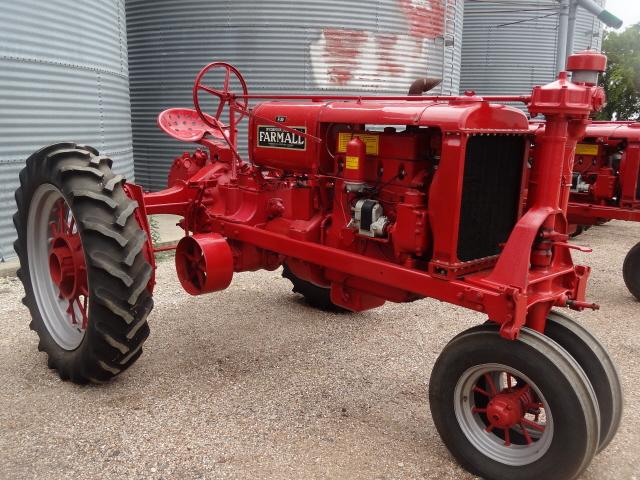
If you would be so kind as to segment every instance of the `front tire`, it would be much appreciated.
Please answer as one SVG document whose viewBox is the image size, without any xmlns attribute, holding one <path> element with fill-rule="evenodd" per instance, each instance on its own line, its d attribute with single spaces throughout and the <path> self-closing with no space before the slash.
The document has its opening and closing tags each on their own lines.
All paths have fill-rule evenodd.
<svg viewBox="0 0 640 480">
<path fill-rule="evenodd" d="M 623 396 L 622 389 L 617 371 L 607 351 L 589 331 L 569 317 L 558 311 L 551 311 L 548 316 L 544 333 L 562 347 L 579 363 L 592 385 L 598 401 L 601 422 L 600 427 L 600 437 L 598 449 L 598 453 L 604 449 L 614 437 L 620 424 L 623 408 Z"/>
<path fill-rule="evenodd" d="M 631 294 L 640 302 L 640 242 L 633 246 L 626 256 L 623 265 L 623 278 L 626 285 Z"/>
<path fill-rule="evenodd" d="M 429 386 L 429 400 L 434 423 L 443 441 L 460 464 L 474 474 L 489 479 L 571 479 L 577 477 L 587 466 L 597 451 L 599 435 L 599 413 L 595 395 L 584 372 L 574 359 L 556 343 L 535 331 L 523 327 L 518 340 L 510 341 L 501 338 L 495 325 L 484 325 L 472 329 L 453 339 L 445 348 L 435 364 Z"/>
<path fill-rule="evenodd" d="M 38 349 L 47 353 L 49 367 L 57 370 L 62 379 L 80 383 L 108 381 L 132 365 L 142 353 L 142 345 L 150 332 L 146 320 L 153 306 L 149 284 L 154 271 L 148 259 L 146 234 L 135 218 L 136 203 L 127 196 L 123 188 L 124 178 L 111 172 L 111 160 L 91 148 L 69 143 L 61 143 L 44 148 L 30 156 L 20 174 L 20 186 L 15 194 L 18 209 L 13 218 L 18 237 L 14 245 L 21 267 L 17 273 L 25 289 L 24 304 L 29 308 L 32 319 L 30 326 L 39 336 Z"/>
</svg>

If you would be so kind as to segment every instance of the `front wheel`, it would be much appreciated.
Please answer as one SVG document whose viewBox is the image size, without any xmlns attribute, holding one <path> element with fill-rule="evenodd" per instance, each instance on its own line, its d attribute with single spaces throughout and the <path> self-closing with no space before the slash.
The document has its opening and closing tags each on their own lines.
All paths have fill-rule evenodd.
<svg viewBox="0 0 640 480">
<path fill-rule="evenodd" d="M 598 447 L 600 421 L 596 396 L 586 376 L 575 360 L 555 342 L 532 330 L 523 327 L 518 341 L 509 341 L 500 337 L 496 325 L 486 325 L 469 330 L 453 339 L 445 348 L 435 364 L 429 385 L 429 400 L 434 423 L 443 441 L 460 464 L 474 474 L 489 479 L 573 479 L 585 469 L 595 454 Z"/>
<path fill-rule="evenodd" d="M 630 249 L 630 250 L 626 256 L 623 265 L 623 278 L 626 285 L 631 294 L 638 300 L 640 301 L 640 242 Z"/>
<path fill-rule="evenodd" d="M 20 174 L 20 185 L 15 195 L 18 211 L 13 217 L 18 236 L 14 245 L 21 267 L 18 273 L 25 290 L 24 304 L 29 308 L 32 319 L 30 326 L 39 336 L 38 349 L 47 353 L 49 367 L 57 370 L 61 378 L 78 383 L 107 381 L 133 364 L 140 355 L 149 330 L 146 320 L 153 304 L 149 285 L 153 272 L 149 259 L 147 236 L 135 217 L 136 203 L 127 196 L 123 187 L 123 178 L 111 172 L 111 160 L 91 148 L 68 143 L 52 145 L 32 154 Z"/>
<path fill-rule="evenodd" d="M 548 315 L 544 333 L 562 347 L 579 363 L 592 385 L 598 401 L 601 422 L 598 452 L 602 451 L 611 442 L 617 431 L 621 420 L 623 408 L 623 392 L 617 371 L 614 364 L 604 346 L 583 326 L 561 312 L 552 310 Z"/>
</svg>

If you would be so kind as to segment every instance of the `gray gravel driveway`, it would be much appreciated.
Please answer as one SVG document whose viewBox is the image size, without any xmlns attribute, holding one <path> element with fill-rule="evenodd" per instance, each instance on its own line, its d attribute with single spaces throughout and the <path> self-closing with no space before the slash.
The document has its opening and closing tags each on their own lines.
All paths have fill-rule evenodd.
<svg viewBox="0 0 640 480">
<path fill-rule="evenodd" d="M 360 314 L 326 314 L 307 307 L 290 291 L 290 284 L 276 272 L 239 273 L 229 290 L 197 298 L 185 294 L 176 279 L 171 260 L 159 264 L 155 309 L 150 318 L 151 335 L 137 364 L 110 385 L 80 387 L 60 380 L 54 372 L 47 369 L 45 355 L 37 351 L 37 336 L 28 330 L 28 312 L 21 304 L 22 286 L 14 279 L 0 279 L 0 477 L 9 479 L 28 478 L 236 478 L 459 479 L 472 478 L 453 462 L 434 429 L 427 402 L 427 386 L 431 367 L 445 343 L 457 333 L 484 320 L 482 315 L 430 299 L 406 305 L 391 304 Z M 610 447 L 595 459 L 584 476 L 585 480 L 640 479 L 640 365 L 640 306 L 624 288 L 620 269 L 627 250 L 640 239 L 640 225 L 616 222 L 585 232 L 576 242 L 594 247 L 595 253 L 575 255 L 594 268 L 589 297 L 603 306 L 600 311 L 577 314 L 610 350 L 624 381 L 626 408 L 620 431 Z"/>
</svg>

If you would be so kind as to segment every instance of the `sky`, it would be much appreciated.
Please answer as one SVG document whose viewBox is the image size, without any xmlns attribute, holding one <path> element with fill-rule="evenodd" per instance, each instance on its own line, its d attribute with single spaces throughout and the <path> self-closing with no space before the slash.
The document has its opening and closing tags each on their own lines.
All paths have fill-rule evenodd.
<svg viewBox="0 0 640 480">
<path fill-rule="evenodd" d="M 623 20 L 622 30 L 629 26 L 640 21 L 640 0 L 606 0 L 606 9 Z"/>
</svg>

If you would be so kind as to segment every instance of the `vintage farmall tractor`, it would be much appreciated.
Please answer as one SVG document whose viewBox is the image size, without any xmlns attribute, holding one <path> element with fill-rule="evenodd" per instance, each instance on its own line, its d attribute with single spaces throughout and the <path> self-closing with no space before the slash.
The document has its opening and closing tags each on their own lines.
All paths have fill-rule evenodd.
<svg viewBox="0 0 640 480">
<path fill-rule="evenodd" d="M 583 137 L 576 146 L 573 167 L 572 183 L 567 214 L 571 233 L 577 234 L 594 225 L 600 225 L 610 220 L 622 220 L 640 222 L 640 123 L 629 121 L 602 121 L 589 124 Z M 623 264 L 623 277 L 628 290 L 640 301 L 640 241 L 628 252 Z M 532 122 L 532 128 L 538 136 L 544 129 L 544 122 Z"/>
<path fill-rule="evenodd" d="M 152 307 L 155 259 L 146 215 L 163 213 L 180 215 L 185 235 L 177 246 L 175 259 L 178 276 L 186 292 L 196 295 L 222 290 L 230 284 L 234 272 L 283 267 L 294 288 L 317 306 L 359 311 L 378 307 L 387 301 L 406 302 L 431 297 L 476 311 L 489 321 L 459 334 L 447 345 L 434 366 L 429 386 L 429 401 L 434 422 L 446 446 L 466 469 L 485 478 L 574 479 L 612 439 L 620 423 L 622 395 L 616 371 L 606 351 L 588 331 L 555 308 L 598 308 L 584 299 L 590 268 L 572 263 L 566 216 L 570 184 L 561 179 L 571 176 L 567 147 L 583 137 L 590 113 L 602 106 L 605 96 L 594 80 L 606 60 L 600 55 L 577 55 L 588 73 L 570 83 L 566 71 L 554 82 L 521 97 L 394 97 L 279 95 L 249 95 L 239 70 L 220 61 L 208 65 L 198 74 L 193 90 L 195 109 L 173 108 L 159 114 L 158 125 L 170 136 L 201 147 L 174 160 L 167 189 L 150 194 L 111 172 L 111 160 L 90 147 L 67 142 L 48 146 L 31 155 L 20 175 L 15 222 L 25 300 L 50 367 L 74 382 L 105 382 L 134 364 L 149 333 L 147 317 Z M 531 175 L 526 175 L 531 134 L 526 114 L 499 102 L 524 101 L 532 113 L 546 115 L 546 130 L 538 136 Z M 248 116 L 249 161 L 242 160 L 236 144 L 238 122 Z M 216 98 L 220 104 L 208 114 L 203 111 L 203 96 Z M 209 80 L 217 71 L 222 86 L 214 88 Z M 220 120 L 225 108 L 230 113 L 228 126 Z M 251 99 L 271 100 L 248 108 Z"/>
</svg>

